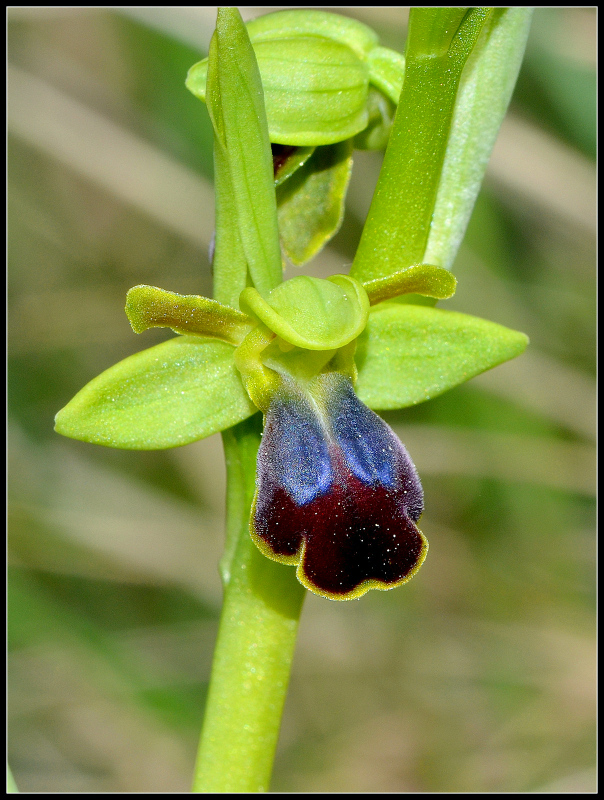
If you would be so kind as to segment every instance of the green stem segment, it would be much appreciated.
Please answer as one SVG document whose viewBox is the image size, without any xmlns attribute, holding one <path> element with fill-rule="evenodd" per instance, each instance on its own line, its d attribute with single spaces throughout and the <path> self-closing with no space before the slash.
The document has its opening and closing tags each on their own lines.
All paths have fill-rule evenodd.
<svg viewBox="0 0 604 800">
<path fill-rule="evenodd" d="M 350 275 L 362 282 L 389 275 L 423 261 L 453 114 L 461 73 L 491 10 L 487 8 L 413 8 L 410 17 L 403 88 L 376 190 Z"/>
<path fill-rule="evenodd" d="M 223 433 L 227 470 L 227 543 L 220 566 L 225 594 L 193 784 L 193 792 L 256 792 L 268 790 L 305 589 L 298 582 L 293 569 L 265 558 L 254 545 L 248 529 L 255 488 L 256 459 L 261 436 L 260 414 L 256 415 Z M 262 295 L 281 281 L 281 265 L 272 161 L 261 82 L 253 49 L 237 8 L 225 7 L 218 9 L 217 27 L 210 48 L 207 103 L 214 127 L 217 206 L 216 246 L 214 264 L 216 300 L 235 307 L 248 278 Z"/>
<path fill-rule="evenodd" d="M 227 549 L 221 565 L 225 586 L 225 595 L 193 785 L 193 792 L 258 792 L 268 790 L 295 644 L 299 617 L 305 592 L 297 580 L 293 569 L 269 560 L 258 551 L 249 534 L 249 515 L 255 487 L 255 459 L 260 440 L 259 414 L 223 433 L 228 475 L 227 498 Z"/>
<path fill-rule="evenodd" d="M 218 11 L 216 29 L 211 41 L 208 66 L 206 102 L 215 133 L 214 142 L 217 202 L 216 206 L 215 299 L 238 307 L 238 295 L 247 283 L 247 273 L 256 289 L 264 296 L 283 279 L 272 159 L 261 79 L 253 48 L 238 10 L 234 7 L 220 7 Z"/>
</svg>

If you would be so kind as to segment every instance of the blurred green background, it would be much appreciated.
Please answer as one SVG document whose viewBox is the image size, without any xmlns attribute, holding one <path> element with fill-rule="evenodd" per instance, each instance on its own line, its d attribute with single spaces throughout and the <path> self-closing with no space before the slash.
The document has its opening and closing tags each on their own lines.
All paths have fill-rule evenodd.
<svg viewBox="0 0 604 800">
<path fill-rule="evenodd" d="M 144 282 L 182 293 L 211 293 L 208 247 L 213 228 L 211 129 L 205 108 L 183 86 L 188 67 L 205 55 L 215 20 L 215 8 L 98 9 L 13 7 L 8 9 L 9 451 L 9 757 L 20 790 L 35 792 L 175 792 L 189 789 L 220 606 L 217 565 L 223 537 L 224 469 L 219 436 L 175 450 L 139 453 L 110 450 L 61 438 L 53 432 L 53 416 L 87 381 L 123 357 L 167 338 L 165 330 L 133 335 L 122 308 L 129 287 Z M 273 779 L 274 791 L 443 792 L 595 792 L 595 179 L 596 9 L 538 8 L 519 82 L 456 266 L 459 293 L 440 306 L 482 316 L 524 331 L 532 338 L 526 354 L 429 403 L 385 416 L 406 443 L 422 476 L 427 501 L 422 527 L 432 545 L 425 565 L 409 586 L 339 604 L 307 597 Z M 357 154 L 344 228 L 311 268 L 319 275 L 345 271 L 351 263 L 379 168 L 379 154 Z M 404 49 L 407 9 L 338 8 L 374 26 L 387 46 Z M 245 19 L 268 10 L 246 7 Z"/>
</svg>

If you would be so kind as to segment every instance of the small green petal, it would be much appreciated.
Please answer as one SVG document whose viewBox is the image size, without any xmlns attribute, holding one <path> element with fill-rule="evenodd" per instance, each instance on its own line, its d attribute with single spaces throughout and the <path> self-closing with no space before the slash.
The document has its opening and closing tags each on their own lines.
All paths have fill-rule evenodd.
<svg viewBox="0 0 604 800">
<path fill-rule="evenodd" d="M 407 407 L 433 398 L 474 376 L 522 353 L 529 340 L 524 334 L 486 320 L 465 314 L 422 306 L 382 303 L 372 308 L 366 328 L 357 343 L 356 362 L 358 369 L 357 393 L 362 402 L 374 409 L 394 409 Z"/>
<path fill-rule="evenodd" d="M 316 148 L 312 157 L 285 182 L 277 190 L 278 219 L 282 247 L 287 257 L 297 266 L 302 266 L 317 254 L 339 229 L 343 219 L 345 197 L 352 169 L 352 139 L 335 144 Z"/>
<path fill-rule="evenodd" d="M 396 105 L 399 100 L 404 78 L 405 64 L 405 57 L 397 52 L 388 48 L 376 47 L 368 54 L 369 74 L 370 83 L 379 89 Z"/>
<path fill-rule="evenodd" d="M 427 264 L 418 264 L 388 276 L 364 282 L 363 285 L 368 294 L 371 305 L 405 294 L 413 293 L 438 299 L 446 299 L 454 295 L 457 283 L 456 279 L 451 272 L 440 267 Z"/>
<path fill-rule="evenodd" d="M 220 339 L 238 345 L 249 331 L 252 325 L 250 318 L 235 309 L 208 298 L 195 295 L 182 295 L 146 285 L 132 287 L 127 294 L 126 313 L 135 333 L 140 333 L 152 327 L 168 327 L 180 334 L 193 334 Z"/>
<path fill-rule="evenodd" d="M 254 315 L 268 328 L 289 344 L 311 350 L 328 350 L 342 347 L 357 337 L 365 327 L 369 310 L 369 300 L 361 284 L 345 275 L 335 275 L 326 280 L 305 276 L 298 276 L 277 286 L 265 301 L 252 286 L 244 290 L 240 298 L 240 307 L 247 313 Z"/>
<path fill-rule="evenodd" d="M 234 346 L 224 342 L 197 337 L 181 336 L 130 356 L 107 370 L 87 384 L 56 416 L 55 430 L 60 434 L 79 440 L 116 448 L 144 450 L 163 449 L 187 444 L 223 430 L 247 418 L 257 410 L 246 393 L 234 363 Z"/>
</svg>

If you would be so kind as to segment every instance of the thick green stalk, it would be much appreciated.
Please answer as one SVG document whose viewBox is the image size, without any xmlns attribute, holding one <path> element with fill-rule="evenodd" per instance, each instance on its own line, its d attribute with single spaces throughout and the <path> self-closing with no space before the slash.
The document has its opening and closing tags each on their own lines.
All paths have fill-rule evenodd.
<svg viewBox="0 0 604 800">
<path fill-rule="evenodd" d="M 485 8 L 413 8 L 410 17 L 403 88 L 380 175 L 367 220 L 350 274 L 362 281 L 383 277 L 423 260 L 449 135 L 458 86 L 464 66 L 480 34 L 482 26 L 491 11 Z"/>
<path fill-rule="evenodd" d="M 225 594 L 193 786 L 194 792 L 256 792 L 268 790 L 295 644 L 299 617 L 305 592 L 297 580 L 293 569 L 269 560 L 257 550 L 249 534 L 249 517 L 255 482 L 255 460 L 260 438 L 260 424 L 258 415 L 223 433 L 227 465 L 227 525 L 232 554 L 227 551 L 220 567 L 226 580 Z"/>
</svg>

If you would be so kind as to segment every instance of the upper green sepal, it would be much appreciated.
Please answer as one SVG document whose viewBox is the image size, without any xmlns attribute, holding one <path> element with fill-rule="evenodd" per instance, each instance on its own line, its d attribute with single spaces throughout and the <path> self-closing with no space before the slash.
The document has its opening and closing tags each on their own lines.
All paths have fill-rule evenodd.
<svg viewBox="0 0 604 800">
<path fill-rule="evenodd" d="M 460 313 L 422 306 L 385 302 L 372 308 L 365 331 L 358 339 L 355 360 L 358 368 L 357 395 L 369 408 L 385 410 L 403 408 L 428 400 L 465 381 L 522 353 L 528 344 L 526 335 L 490 321 Z"/>
<path fill-rule="evenodd" d="M 369 300 L 365 291 L 360 283 L 346 275 L 335 275 L 325 280 L 307 276 L 298 276 L 278 285 L 265 300 L 252 286 L 245 289 L 240 296 L 240 307 L 244 312 L 254 316 L 286 343 L 310 350 L 329 350 L 343 347 L 357 337 L 366 326 L 369 310 Z"/>
<path fill-rule="evenodd" d="M 55 429 L 58 433 L 75 439 L 116 448 L 144 450 L 163 449 L 187 444 L 223 430 L 247 418 L 257 410 L 244 389 L 240 375 L 234 364 L 234 346 L 225 342 L 190 336 L 180 336 L 126 358 L 89 382 L 55 417 Z"/>
<path fill-rule="evenodd" d="M 297 9 L 274 12 L 257 18 L 247 23 L 248 30 L 252 42 L 286 38 L 295 35 L 312 35 L 324 37 L 348 46 L 362 59 L 378 44 L 378 36 L 371 28 L 352 18 L 318 10 L 301 10 Z"/>
<path fill-rule="evenodd" d="M 168 327 L 178 334 L 192 334 L 221 339 L 237 345 L 241 342 L 252 326 L 252 320 L 244 314 L 229 306 L 224 305 L 215 300 L 196 295 L 182 295 L 146 285 L 138 285 L 128 291 L 125 310 L 134 332 L 139 334 L 152 327 Z"/>
</svg>

